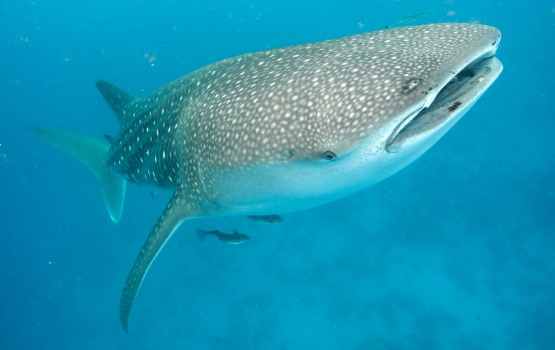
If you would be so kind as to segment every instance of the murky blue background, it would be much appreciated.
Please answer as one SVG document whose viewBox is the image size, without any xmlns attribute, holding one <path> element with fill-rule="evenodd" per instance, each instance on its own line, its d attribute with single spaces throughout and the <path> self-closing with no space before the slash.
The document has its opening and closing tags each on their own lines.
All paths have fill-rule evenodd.
<svg viewBox="0 0 555 350">
<path fill-rule="evenodd" d="M 1 50 L 0 123 L 0 349 L 551 349 L 555 348 L 555 116 L 554 111 L 555 1 L 471 0 L 425 1 L 330 1 L 298 0 L 286 2 L 242 1 L 6 1 L 0 5 L 0 44 Z M 176 233 L 151 268 L 131 315 L 129 336 L 123 332 L 117 316 L 121 286 L 145 238 L 169 198 L 169 193 L 129 185 L 123 219 L 116 225 L 109 220 L 96 179 L 87 168 L 59 150 L 29 136 L 24 129 L 29 126 L 53 127 L 99 137 L 117 132 L 117 120 L 94 87 L 95 80 L 106 79 L 139 96 L 204 65 L 233 55 L 377 30 L 411 15 L 435 10 L 402 25 L 453 21 L 478 22 L 498 27 L 504 33 L 498 55 L 506 70 L 475 106 L 441 141 L 408 168 L 366 191 L 322 207 L 284 215 L 285 222 L 267 226 L 241 217 L 188 221 Z M 210 239 L 201 244 L 194 232 L 196 228 L 245 231 L 252 239 L 236 247 Z"/>
</svg>

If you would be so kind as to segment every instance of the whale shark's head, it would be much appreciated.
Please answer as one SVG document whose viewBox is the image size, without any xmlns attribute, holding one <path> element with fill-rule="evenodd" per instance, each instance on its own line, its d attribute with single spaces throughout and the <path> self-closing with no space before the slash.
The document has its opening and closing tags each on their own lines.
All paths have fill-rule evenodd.
<svg viewBox="0 0 555 350">
<path fill-rule="evenodd" d="M 236 213 L 240 207 L 253 214 L 253 208 L 260 207 L 262 212 L 271 213 L 314 206 L 362 189 L 393 174 L 414 160 L 432 146 L 473 104 L 501 73 L 502 66 L 494 56 L 500 41 L 500 32 L 492 27 L 474 24 L 436 24 L 391 29 L 317 43 L 239 56 L 206 67 L 196 72 L 193 79 L 200 88 L 184 112 L 192 117 L 185 122 L 190 141 L 185 143 L 185 159 L 193 164 L 184 168 L 196 170 L 186 176 L 202 186 L 202 193 Z"/>
<path fill-rule="evenodd" d="M 371 94 L 358 96 L 364 103 L 353 103 L 360 116 L 360 111 L 369 110 L 368 123 L 372 125 L 358 138 L 344 138 L 346 163 L 340 166 L 350 171 L 348 189 L 358 189 L 386 178 L 409 164 L 425 152 L 447 132 L 472 106 L 497 78 L 502 70 L 502 65 L 495 56 L 500 40 L 500 33 L 496 28 L 480 25 L 456 24 L 440 24 L 423 26 L 399 28 L 370 35 L 373 42 L 380 41 L 376 48 L 381 54 L 373 55 L 367 71 L 370 77 L 364 77 L 364 84 Z M 378 68 L 380 74 L 375 74 L 373 68 Z"/>
</svg>

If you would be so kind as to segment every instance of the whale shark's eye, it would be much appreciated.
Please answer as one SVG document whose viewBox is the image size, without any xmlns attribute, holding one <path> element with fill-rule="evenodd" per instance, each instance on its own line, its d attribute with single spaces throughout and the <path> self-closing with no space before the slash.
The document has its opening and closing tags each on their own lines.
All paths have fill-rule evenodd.
<svg viewBox="0 0 555 350">
<path fill-rule="evenodd" d="M 292 158 L 294 154 L 294 151 L 290 149 L 286 149 L 288 150 L 283 151 L 283 156 L 287 158 Z"/>
<path fill-rule="evenodd" d="M 337 156 L 334 152 L 330 151 L 325 151 L 323 154 L 324 157 L 329 160 L 335 159 Z"/>
</svg>

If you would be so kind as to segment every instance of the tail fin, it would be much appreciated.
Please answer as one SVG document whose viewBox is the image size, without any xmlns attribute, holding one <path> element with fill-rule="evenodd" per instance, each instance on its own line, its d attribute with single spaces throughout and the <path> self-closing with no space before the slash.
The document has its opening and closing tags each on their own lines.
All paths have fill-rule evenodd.
<svg viewBox="0 0 555 350">
<path fill-rule="evenodd" d="M 114 222 L 118 222 L 121 218 L 123 206 L 126 184 L 125 180 L 113 173 L 107 168 L 105 163 L 110 149 L 110 145 L 107 141 L 57 130 L 42 128 L 28 128 L 29 132 L 55 146 L 71 154 L 87 165 L 93 172 L 99 180 L 106 206 L 111 218 Z"/>
<path fill-rule="evenodd" d="M 203 242 L 205 240 L 206 236 L 206 232 L 200 229 L 197 229 L 197 234 L 201 242 Z"/>
</svg>

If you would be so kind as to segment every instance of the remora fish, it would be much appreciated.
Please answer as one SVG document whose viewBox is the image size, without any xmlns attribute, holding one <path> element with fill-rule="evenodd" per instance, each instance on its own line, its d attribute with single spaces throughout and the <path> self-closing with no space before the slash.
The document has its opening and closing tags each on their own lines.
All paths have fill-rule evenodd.
<svg viewBox="0 0 555 350">
<path fill-rule="evenodd" d="M 97 83 L 98 88 L 119 119 L 122 128 L 112 142 L 48 129 L 30 129 L 34 134 L 71 153 L 87 164 L 99 178 L 109 213 L 114 221 L 120 220 L 126 181 L 169 188 L 175 192 L 152 229 L 127 277 L 120 302 L 120 321 L 127 332 L 129 315 L 141 284 L 152 262 L 172 234 L 183 221 L 189 218 L 228 215 L 268 215 L 317 206 L 359 191 L 395 173 L 423 154 L 463 116 L 501 73 L 502 66 L 495 56 L 501 33 L 493 27 L 474 24 L 436 24 L 390 29 L 321 42 L 243 55 L 214 63 L 193 72 L 155 91 L 146 97 L 137 99 L 111 84 L 101 81 Z"/>
<path fill-rule="evenodd" d="M 197 234 L 200 240 L 204 242 L 206 235 L 213 235 L 217 237 L 221 241 L 225 243 L 232 244 L 238 244 L 243 242 L 249 239 L 248 235 L 244 234 L 234 231 L 233 234 L 228 234 L 221 232 L 217 230 L 209 231 L 205 231 L 197 228 Z"/>
<path fill-rule="evenodd" d="M 274 214 L 275 215 L 249 215 L 248 218 L 259 222 L 271 224 L 280 222 L 284 221 L 282 217 Z"/>
</svg>

